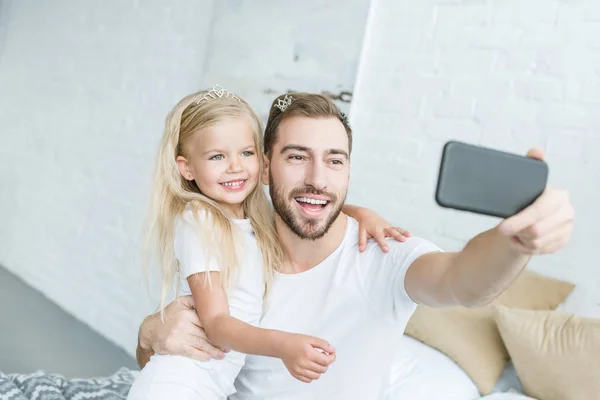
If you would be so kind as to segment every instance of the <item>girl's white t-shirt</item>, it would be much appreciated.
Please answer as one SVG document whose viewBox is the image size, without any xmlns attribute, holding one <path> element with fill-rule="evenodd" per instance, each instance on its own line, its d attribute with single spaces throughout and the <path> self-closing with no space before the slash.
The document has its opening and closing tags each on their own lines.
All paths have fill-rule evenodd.
<svg viewBox="0 0 600 400">
<path fill-rule="evenodd" d="M 255 326 L 259 323 L 263 309 L 263 298 L 265 290 L 265 276 L 263 260 L 250 221 L 246 219 L 234 219 L 233 221 L 241 232 L 240 239 L 243 238 L 240 257 L 241 264 L 237 270 L 237 274 L 227 292 L 230 315 L 242 321 Z M 201 240 L 192 211 L 188 207 L 175 223 L 174 249 L 180 271 L 180 288 L 179 295 L 192 295 L 187 279 L 190 275 L 208 271 L 220 271 L 220 267 L 213 258 L 206 258 L 211 254 Z M 234 390 L 233 383 L 244 363 L 245 355 L 231 350 L 223 360 L 212 360 L 208 362 L 197 362 L 198 366 L 214 372 L 214 377 L 226 392 L 230 393 Z M 211 223 L 201 215 L 199 223 Z M 213 249 L 218 252 L 222 249 Z"/>
</svg>

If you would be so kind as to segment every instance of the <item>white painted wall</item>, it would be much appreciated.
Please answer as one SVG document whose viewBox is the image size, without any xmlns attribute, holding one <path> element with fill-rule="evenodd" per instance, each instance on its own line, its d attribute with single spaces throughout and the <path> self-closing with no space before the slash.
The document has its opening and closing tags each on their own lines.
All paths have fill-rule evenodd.
<svg viewBox="0 0 600 400">
<path fill-rule="evenodd" d="M 577 214 L 573 241 L 556 255 L 539 257 L 530 264 L 532 269 L 577 283 L 594 295 L 600 306 L 600 264 L 595 253 L 599 237 L 600 204 L 600 3 L 594 0 L 542 1 L 433 0 L 429 1 L 373 0 L 351 111 L 351 118 L 356 134 L 349 201 L 373 208 L 400 225 L 437 243 L 447 250 L 458 250 L 475 234 L 495 225 L 500 220 L 439 208 L 433 200 L 442 145 L 451 138 L 523 154 L 536 144 L 546 149 L 550 170 L 549 185 L 564 187 L 570 191 Z"/>
<path fill-rule="evenodd" d="M 48 2 L 41 0 L 0 0 L 0 263 L 89 325 L 133 354 L 140 320 L 154 307 L 140 279 L 139 236 L 143 212 L 148 199 L 150 174 L 165 115 L 184 94 L 218 83 L 255 103 L 260 114 L 265 116 L 274 95 L 288 90 L 307 91 L 352 92 L 368 8 L 368 0 L 345 1 L 343 7 L 344 18 L 340 18 L 340 7 L 313 0 L 292 5 L 278 1 L 242 1 L 182 0 L 178 2 L 121 0 L 65 0 Z M 349 102 L 339 102 L 344 109 Z"/>
</svg>

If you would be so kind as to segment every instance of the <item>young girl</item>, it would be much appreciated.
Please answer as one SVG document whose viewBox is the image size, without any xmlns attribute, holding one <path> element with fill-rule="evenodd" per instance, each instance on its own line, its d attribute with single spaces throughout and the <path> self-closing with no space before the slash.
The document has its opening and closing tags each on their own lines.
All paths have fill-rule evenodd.
<svg viewBox="0 0 600 400">
<path fill-rule="evenodd" d="M 225 359 L 202 362 L 180 356 L 154 355 L 133 384 L 128 396 L 129 400 L 152 399 L 224 399 L 235 391 L 234 381 L 245 361 L 246 353 L 280 358 L 293 376 L 306 383 L 318 378 L 335 359 L 335 350 L 324 339 L 298 334 L 257 328 L 263 309 L 263 300 L 267 301 L 273 275 L 282 259 L 282 251 L 274 228 L 272 211 L 260 178 L 262 174 L 262 131 L 259 119 L 247 102 L 216 85 L 212 90 L 189 95 L 179 102 L 167 117 L 166 127 L 159 153 L 151 213 L 150 231 L 158 245 L 163 277 L 162 310 L 166 295 L 178 274 L 181 295 L 192 295 L 199 318 L 212 344 L 230 349 Z M 374 213 L 367 223 L 371 226 L 368 233 L 374 235 L 384 222 Z M 356 207 L 348 206 L 343 210 L 359 218 Z M 395 231 L 389 235 L 402 240 Z"/>
</svg>

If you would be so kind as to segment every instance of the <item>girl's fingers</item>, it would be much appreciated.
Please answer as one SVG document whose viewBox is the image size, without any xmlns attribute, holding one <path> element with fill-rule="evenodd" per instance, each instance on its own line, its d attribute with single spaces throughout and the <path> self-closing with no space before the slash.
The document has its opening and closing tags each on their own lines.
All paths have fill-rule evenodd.
<svg viewBox="0 0 600 400">
<path fill-rule="evenodd" d="M 407 239 L 406 238 L 404 234 L 397 228 L 387 228 L 385 229 L 386 235 L 387 237 L 391 237 L 398 241 L 403 242 Z"/>
<path fill-rule="evenodd" d="M 368 239 L 367 235 L 367 231 L 363 228 L 360 228 L 359 233 L 359 251 L 364 251 Z"/>
</svg>

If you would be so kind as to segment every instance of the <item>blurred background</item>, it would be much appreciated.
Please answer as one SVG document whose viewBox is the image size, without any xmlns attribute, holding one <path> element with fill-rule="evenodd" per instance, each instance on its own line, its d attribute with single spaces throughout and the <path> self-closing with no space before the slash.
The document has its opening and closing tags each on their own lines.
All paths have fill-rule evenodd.
<svg viewBox="0 0 600 400">
<path fill-rule="evenodd" d="M 142 279 L 140 260 L 140 231 L 149 196 L 151 174 L 165 116 L 180 98 L 191 92 L 219 84 L 250 101 L 264 121 L 273 97 L 287 91 L 307 91 L 329 94 L 349 115 L 355 134 L 349 202 L 374 209 L 389 220 L 450 250 L 459 250 L 471 236 L 498 223 L 497 219 L 440 209 L 433 200 L 442 145 L 450 138 L 522 154 L 535 145 L 547 151 L 551 185 L 569 189 L 577 214 L 573 241 L 556 255 L 535 258 L 532 270 L 570 281 L 600 294 L 600 264 L 593 252 L 599 235 L 600 209 L 600 3 L 593 0 L 374 0 L 318 1 L 180 0 L 176 2 L 123 0 L 83 1 L 0 0 L 0 316 L 0 372 L 30 372 L 39 368 L 79 376 L 110 373 L 120 366 L 133 367 L 138 325 L 157 305 L 157 293 L 147 291 Z"/>
</svg>

